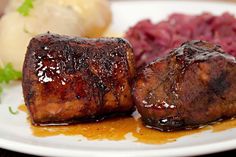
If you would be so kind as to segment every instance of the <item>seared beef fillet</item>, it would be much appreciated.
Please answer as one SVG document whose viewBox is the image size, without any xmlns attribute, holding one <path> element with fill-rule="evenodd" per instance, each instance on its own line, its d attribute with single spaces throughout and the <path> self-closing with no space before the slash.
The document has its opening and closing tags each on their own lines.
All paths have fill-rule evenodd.
<svg viewBox="0 0 236 157">
<path fill-rule="evenodd" d="M 62 36 L 49 34 L 45 34 L 32 39 L 28 47 L 23 69 L 23 90 L 25 102 L 31 115 L 32 120 L 35 125 L 41 125 L 66 124 L 95 119 L 96 120 L 108 115 L 130 112 L 133 108 L 133 104 L 131 96 L 131 88 L 130 84 L 135 72 L 132 49 L 128 42 L 120 38 L 87 39 L 79 38 L 71 38 L 66 36 Z"/>
<path fill-rule="evenodd" d="M 236 116 L 236 61 L 234 57 L 224 54 L 219 46 L 214 45 L 203 41 L 193 41 L 184 43 L 180 48 L 174 50 L 166 57 L 158 59 L 154 62 L 148 65 L 138 72 L 133 90 L 133 94 L 137 108 L 140 113 L 145 124 L 161 131 L 170 131 L 193 128 L 221 119 Z"/>
</svg>

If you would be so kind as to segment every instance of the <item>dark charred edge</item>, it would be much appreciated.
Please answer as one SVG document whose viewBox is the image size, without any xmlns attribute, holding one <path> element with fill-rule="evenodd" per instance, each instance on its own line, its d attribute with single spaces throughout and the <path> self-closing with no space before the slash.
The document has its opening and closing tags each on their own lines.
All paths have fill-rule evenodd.
<svg viewBox="0 0 236 157">
<path fill-rule="evenodd" d="M 148 122 L 147 120 L 143 119 L 142 120 L 143 125 L 148 128 L 157 130 L 163 132 L 177 132 L 191 130 L 197 129 L 201 129 L 220 122 L 227 120 L 232 120 L 236 118 L 236 116 L 232 117 L 230 117 L 224 116 L 226 117 L 222 117 L 217 119 L 213 121 L 207 122 L 200 124 L 192 124 L 184 125 L 186 124 L 179 126 L 181 127 L 165 126 L 163 128 L 163 125 L 155 125 L 159 123 L 159 122 L 154 121 L 150 122 L 150 121 Z"/>
<path fill-rule="evenodd" d="M 47 32 L 48 33 L 44 33 L 37 35 L 31 39 L 30 43 L 35 40 L 38 41 L 40 41 L 45 38 L 45 40 L 49 42 L 50 44 L 50 40 L 48 39 L 53 39 L 53 42 L 58 41 L 65 42 L 69 42 L 71 40 L 81 43 L 81 44 L 89 42 L 91 44 L 93 42 L 102 42 L 102 43 L 106 42 L 110 40 L 113 42 L 118 42 L 119 44 L 130 45 L 128 46 L 132 47 L 129 41 L 124 38 L 120 37 L 109 37 L 93 38 L 82 37 L 76 36 L 60 35 L 55 33 Z"/>
<path fill-rule="evenodd" d="M 129 70 L 128 70 L 130 74 L 131 77 L 134 78 L 136 74 L 136 63 L 134 54 L 133 50 L 133 46 L 132 45 L 129 41 L 124 38 L 116 38 L 117 41 L 118 41 L 118 43 L 126 45 L 124 46 L 127 47 L 127 51 L 128 53 L 126 55 L 126 59 Z M 112 38 L 114 39 L 116 39 L 114 38 Z"/>
<path fill-rule="evenodd" d="M 33 81 L 28 79 L 29 77 L 30 79 L 29 74 L 32 69 L 28 68 L 24 68 L 31 64 L 32 65 L 33 65 L 32 60 L 27 60 L 27 58 L 31 58 L 32 56 L 33 55 L 29 53 L 29 48 L 31 44 L 31 40 L 28 47 L 27 46 L 27 50 L 26 52 L 24 61 L 22 69 L 22 82 L 21 82 L 23 94 L 24 101 L 27 108 L 29 111 L 29 108 L 28 108 L 31 103 L 32 99 L 33 99 L 35 94 L 33 90 L 32 92 L 32 87 Z"/>
<path fill-rule="evenodd" d="M 31 121 L 32 125 L 37 126 L 43 127 L 46 126 L 64 126 L 75 125 L 79 124 L 90 123 L 99 122 L 111 119 L 112 118 L 113 118 L 130 117 L 135 110 L 134 106 L 133 108 L 128 111 L 125 112 L 109 113 L 105 115 L 100 115 L 93 117 L 74 118 L 74 119 L 66 121 L 61 121 L 55 122 L 57 121 L 52 122 L 52 121 L 48 123 L 46 121 L 45 123 L 35 122 L 30 113 Z"/>
</svg>

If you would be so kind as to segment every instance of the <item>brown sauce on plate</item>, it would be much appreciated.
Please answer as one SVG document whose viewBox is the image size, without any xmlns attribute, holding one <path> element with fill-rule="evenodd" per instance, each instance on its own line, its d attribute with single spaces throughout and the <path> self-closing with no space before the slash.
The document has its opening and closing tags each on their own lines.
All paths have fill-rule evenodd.
<svg viewBox="0 0 236 157">
<path fill-rule="evenodd" d="M 41 127 L 31 126 L 32 134 L 38 137 L 47 137 L 59 135 L 72 136 L 81 135 L 85 137 L 89 140 L 111 140 L 115 141 L 124 140 L 128 134 L 132 134 L 136 142 L 140 142 L 148 144 L 162 144 L 175 141 L 179 138 L 182 137 L 202 132 L 202 131 L 211 130 L 214 132 L 218 132 L 222 131 L 236 127 L 236 119 L 228 120 L 222 122 L 218 122 L 212 125 L 197 129 L 173 132 L 162 132 L 152 129 L 146 128 L 142 123 L 140 119 L 136 120 L 132 117 L 124 117 L 122 118 L 115 118 L 102 121 L 101 122 L 87 123 L 80 124 L 68 126 L 53 126 Z M 23 112 L 27 112 L 25 105 L 21 105 L 17 108 Z"/>
</svg>

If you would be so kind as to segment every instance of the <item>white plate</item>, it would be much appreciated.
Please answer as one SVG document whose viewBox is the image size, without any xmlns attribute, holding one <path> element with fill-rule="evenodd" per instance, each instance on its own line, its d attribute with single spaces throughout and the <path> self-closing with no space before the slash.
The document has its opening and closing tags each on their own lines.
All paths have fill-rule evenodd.
<svg viewBox="0 0 236 157">
<path fill-rule="evenodd" d="M 13 83 L 9 86 L 4 87 L 4 93 L 2 97 L 2 103 L 0 106 L 0 147 L 3 148 L 20 152 L 38 155 L 49 156 L 90 156 L 88 157 L 97 156 L 110 156 L 114 157 L 131 156 L 135 157 L 166 156 L 178 156 L 182 155 L 186 156 L 193 155 L 198 155 L 223 151 L 236 148 L 236 128 L 217 133 L 213 133 L 210 131 L 203 132 L 178 139 L 176 142 L 160 145 L 151 145 L 134 142 L 129 139 L 122 141 L 91 141 L 83 140 L 78 142 L 79 137 L 75 136 L 70 137 L 66 136 L 58 136 L 43 138 L 34 137 L 31 132 L 29 125 L 26 120 L 26 114 L 22 112 L 19 114 L 14 116 L 9 113 L 8 106 L 11 105 L 13 109 L 17 108 L 19 104 L 23 103 L 22 92 L 19 81 L 18 83 Z M 170 14 L 174 12 L 195 13 L 200 13 L 204 11 L 208 11 L 217 14 L 227 11 L 236 14 L 236 5 L 223 3 L 184 1 L 140 1 L 136 2 L 132 1 L 117 1 L 112 3 L 112 8 L 114 15 L 113 19 L 114 19 L 111 29 L 114 32 L 124 32 L 130 26 L 134 25 L 139 20 L 146 18 L 150 18 L 154 21 L 157 21 L 167 17 Z"/>
</svg>

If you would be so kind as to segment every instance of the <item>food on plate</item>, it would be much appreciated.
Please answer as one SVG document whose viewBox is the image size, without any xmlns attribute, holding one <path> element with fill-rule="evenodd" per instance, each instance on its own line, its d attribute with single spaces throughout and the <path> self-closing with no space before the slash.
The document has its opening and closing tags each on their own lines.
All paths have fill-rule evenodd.
<svg viewBox="0 0 236 157">
<path fill-rule="evenodd" d="M 173 50 L 170 54 L 165 57 L 160 58 L 141 69 L 137 74 L 133 89 L 134 100 L 138 110 L 145 124 L 161 131 L 172 131 L 193 128 L 210 123 L 217 120 L 236 116 L 236 67 L 236 61 L 235 57 L 224 53 L 220 47 L 204 41 L 192 41 L 184 43 L 181 47 Z"/>
<path fill-rule="evenodd" d="M 34 125 L 48 125 L 59 124 L 63 125 L 82 121 L 95 120 L 114 114 L 121 114 L 130 113 L 134 108 L 131 93 L 131 81 L 135 74 L 134 62 L 132 49 L 130 45 L 126 40 L 119 38 L 100 38 L 96 39 L 76 38 L 51 34 L 45 34 L 33 38 L 30 42 L 26 55 L 23 70 L 23 76 L 22 85 L 25 102 L 29 110 Z"/>
<path fill-rule="evenodd" d="M 10 0 L 10 1 L 5 10 L 3 15 L 0 19 L 0 57 L 5 64 L 11 62 L 17 70 L 22 70 L 23 62 L 27 46 L 31 38 L 39 34 L 44 33 L 48 31 L 55 33 L 74 36 L 81 36 L 92 37 L 101 35 L 106 29 L 109 25 L 111 21 L 111 12 L 108 0 L 40 0 Z"/>
<path fill-rule="evenodd" d="M 1 85 L 3 84 L 7 84 L 11 82 L 9 81 L 17 80 L 21 79 L 22 75 L 23 74 L 19 71 L 16 71 L 13 67 L 13 65 L 9 63 L 10 64 L 8 64 L 4 66 L 3 67 L 0 63 L 0 97 L 3 91 L 3 89 Z"/>
<path fill-rule="evenodd" d="M 219 16 L 215 16 L 209 13 L 205 13 L 196 16 L 176 13 L 170 15 L 168 19 L 160 22 L 154 25 L 150 20 L 143 20 L 134 26 L 129 29 L 126 34 L 126 38 L 130 41 L 134 49 L 134 53 L 137 65 L 139 67 L 147 64 L 159 57 L 163 56 L 169 53 L 173 48 L 177 47 L 184 42 L 192 40 L 203 40 L 217 44 L 222 46 L 223 50 L 231 55 L 236 56 L 236 43 L 234 42 L 236 39 L 236 18 L 232 15 L 228 13 L 225 13 Z"/>
</svg>

